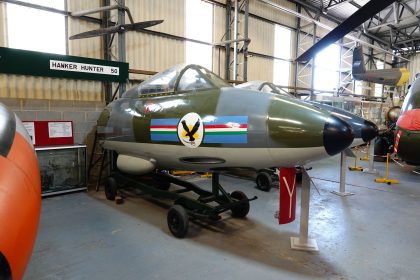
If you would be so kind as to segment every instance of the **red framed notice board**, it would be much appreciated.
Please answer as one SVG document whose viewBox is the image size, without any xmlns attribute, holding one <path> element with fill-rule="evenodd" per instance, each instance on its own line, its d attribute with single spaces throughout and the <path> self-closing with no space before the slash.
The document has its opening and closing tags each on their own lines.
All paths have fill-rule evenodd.
<svg viewBox="0 0 420 280">
<path fill-rule="evenodd" d="M 22 121 L 29 134 L 35 147 L 43 146 L 64 145 L 74 145 L 73 126 L 72 121 Z"/>
</svg>

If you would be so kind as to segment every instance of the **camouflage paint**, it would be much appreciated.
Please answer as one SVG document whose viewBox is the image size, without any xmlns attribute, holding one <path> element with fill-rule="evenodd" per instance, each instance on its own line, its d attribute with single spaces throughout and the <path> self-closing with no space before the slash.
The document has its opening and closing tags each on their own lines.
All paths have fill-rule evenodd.
<svg viewBox="0 0 420 280">
<path fill-rule="evenodd" d="M 226 88 L 197 92 L 172 93 L 164 96 L 145 96 L 138 99 L 120 99 L 110 104 L 102 113 L 98 121 L 98 126 L 103 132 L 105 127 L 107 140 L 147 143 L 158 143 L 168 145 L 182 145 L 182 142 L 155 141 L 151 140 L 150 126 L 152 119 L 179 119 L 191 112 L 197 112 L 203 119 L 224 116 L 248 116 L 248 143 L 210 143 L 202 142 L 201 147 L 234 147 L 259 148 L 268 146 L 278 148 L 318 147 L 323 145 L 322 136 L 324 124 L 329 119 L 329 114 L 302 102 L 284 97 L 277 96 L 273 94 L 262 94 L 258 92 L 244 91 L 232 88 Z M 235 103 L 240 99 L 240 105 Z M 313 141 L 314 137 L 318 141 Z"/>
<path fill-rule="evenodd" d="M 98 129 L 105 137 L 104 147 L 120 153 L 156 163 L 157 168 L 179 168 L 200 171 L 239 167 L 255 169 L 272 166 L 291 166 L 300 165 L 337 153 L 349 145 L 353 139 L 350 126 L 325 111 L 300 101 L 274 94 L 234 88 L 226 84 L 208 70 L 192 65 L 179 70 L 177 66 L 158 74 L 136 87 L 126 92 L 122 97 L 107 106 L 98 120 Z M 205 123 L 222 117 L 235 127 L 246 124 L 246 140 L 234 141 L 219 141 L 225 143 L 214 143 L 218 141 L 206 141 Z M 171 120 L 167 124 L 173 134 L 176 120 L 181 120 L 188 115 L 194 116 L 199 120 L 189 121 L 189 126 L 177 124 L 178 140 L 184 133 L 202 131 L 203 138 L 198 138 L 197 145 L 194 140 L 175 141 L 174 135 L 169 138 L 173 141 L 168 141 L 154 137 L 153 142 L 151 136 L 151 124 L 157 124 L 156 120 Z M 183 75 L 189 69 L 194 69 L 201 73 L 198 78 L 190 76 L 184 79 Z M 201 124 L 200 130 L 193 130 L 197 123 Z M 177 70 L 175 78 L 173 69 Z M 181 85 L 183 80 L 188 82 Z M 344 138 L 336 139 L 344 135 Z"/>
</svg>

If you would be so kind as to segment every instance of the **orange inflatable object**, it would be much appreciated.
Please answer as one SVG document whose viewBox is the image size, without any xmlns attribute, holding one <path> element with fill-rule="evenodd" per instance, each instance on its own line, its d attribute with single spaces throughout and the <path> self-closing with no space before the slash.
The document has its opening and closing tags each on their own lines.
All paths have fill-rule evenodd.
<svg viewBox="0 0 420 280">
<path fill-rule="evenodd" d="M 19 119 L 10 111 L 5 106 L 0 103 L 0 225 L 0 279 L 19 279 L 23 278 L 24 272 L 31 255 L 37 232 L 40 214 L 41 200 L 40 174 L 36 155 L 28 135 Z"/>
<path fill-rule="evenodd" d="M 401 128 L 408 130 L 416 131 L 420 131 L 420 109 L 410 109 L 412 110 L 405 111 L 399 118 L 397 122 L 397 125 Z"/>
</svg>

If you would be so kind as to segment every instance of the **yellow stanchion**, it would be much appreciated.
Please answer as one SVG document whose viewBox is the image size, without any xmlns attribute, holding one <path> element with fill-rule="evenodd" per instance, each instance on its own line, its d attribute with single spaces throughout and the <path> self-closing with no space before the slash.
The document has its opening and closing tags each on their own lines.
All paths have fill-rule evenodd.
<svg viewBox="0 0 420 280">
<path fill-rule="evenodd" d="M 212 176 L 213 175 L 209 172 L 204 172 L 203 175 L 202 173 L 200 177 L 203 178 L 211 178 Z"/>
<path fill-rule="evenodd" d="M 397 184 L 399 181 L 395 179 L 390 179 L 388 178 L 389 170 L 389 153 L 387 153 L 386 160 L 386 174 L 384 178 L 379 178 L 375 179 L 375 182 L 380 183 L 385 183 L 389 185 L 393 184 Z"/>
<path fill-rule="evenodd" d="M 180 176 L 191 175 L 195 173 L 194 171 L 180 170 L 172 170 L 171 169 L 170 174 L 176 176 Z"/>
<path fill-rule="evenodd" d="M 355 159 L 354 166 L 350 166 L 347 168 L 351 171 L 363 171 L 363 168 L 361 166 L 357 166 L 358 152 L 358 147 L 355 147 L 355 157 L 354 157 Z"/>
<path fill-rule="evenodd" d="M 369 143 L 367 143 L 366 148 L 366 155 L 365 157 L 361 157 L 360 160 L 363 161 L 369 161 Z"/>
</svg>

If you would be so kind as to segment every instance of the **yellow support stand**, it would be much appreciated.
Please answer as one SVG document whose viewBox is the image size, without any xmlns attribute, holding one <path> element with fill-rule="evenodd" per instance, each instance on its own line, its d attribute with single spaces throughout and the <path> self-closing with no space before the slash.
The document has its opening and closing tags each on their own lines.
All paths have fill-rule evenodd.
<svg viewBox="0 0 420 280">
<path fill-rule="evenodd" d="M 180 176 L 191 175 L 195 173 L 194 171 L 180 170 L 172 170 L 171 169 L 170 174 L 176 176 Z"/>
<path fill-rule="evenodd" d="M 375 179 L 375 182 L 380 183 L 385 183 L 389 185 L 394 184 L 400 183 L 399 182 L 399 181 L 395 179 L 390 179 L 388 178 L 389 162 L 389 153 L 387 153 L 386 162 L 386 176 L 383 178 L 379 178 Z"/>
<path fill-rule="evenodd" d="M 355 157 L 354 157 L 355 159 L 354 166 L 350 166 L 347 168 L 351 171 L 363 171 L 363 168 L 361 166 L 357 166 L 358 151 L 358 147 L 355 147 Z"/>
<path fill-rule="evenodd" d="M 367 143 L 366 150 L 366 155 L 365 157 L 361 157 L 360 160 L 363 161 L 369 161 L 369 143 Z"/>
<path fill-rule="evenodd" d="M 212 176 L 213 175 L 209 172 L 204 172 L 203 175 L 202 173 L 200 177 L 203 178 L 211 178 Z"/>
</svg>

